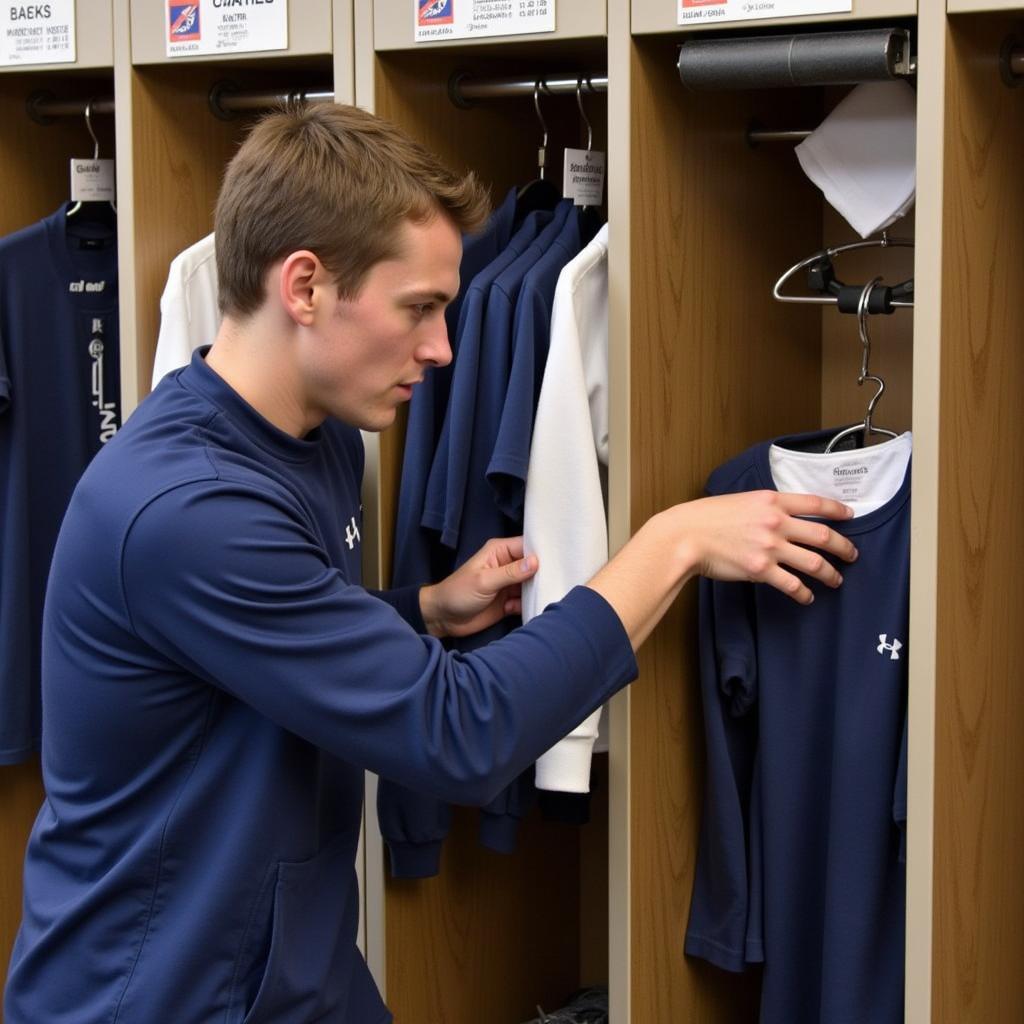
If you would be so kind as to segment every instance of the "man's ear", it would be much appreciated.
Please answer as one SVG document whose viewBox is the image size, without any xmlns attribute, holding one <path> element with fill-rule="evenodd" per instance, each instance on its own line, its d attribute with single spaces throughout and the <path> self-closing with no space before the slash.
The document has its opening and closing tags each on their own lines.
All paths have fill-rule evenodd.
<svg viewBox="0 0 1024 1024">
<path fill-rule="evenodd" d="M 317 286 L 322 284 L 326 272 L 317 256 L 312 251 L 300 250 L 287 255 L 281 263 L 278 282 L 279 294 L 282 305 L 290 318 L 299 325 L 310 326 L 314 320 L 316 309 L 316 296 Z"/>
</svg>

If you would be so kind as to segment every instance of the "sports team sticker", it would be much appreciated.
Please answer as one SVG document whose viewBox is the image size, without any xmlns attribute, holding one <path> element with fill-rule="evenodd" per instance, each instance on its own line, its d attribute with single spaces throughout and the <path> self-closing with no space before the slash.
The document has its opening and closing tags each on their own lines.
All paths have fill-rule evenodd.
<svg viewBox="0 0 1024 1024">
<path fill-rule="evenodd" d="M 413 0 L 415 11 L 414 38 L 417 43 L 438 40 L 553 32 L 555 28 L 555 0 Z"/>
<path fill-rule="evenodd" d="M 43 3 L 19 3 L 5 2 L 0 5 L 0 66 L 26 65 L 75 62 L 76 56 L 75 0 L 49 0 Z"/>
<path fill-rule="evenodd" d="M 219 53 L 241 53 L 288 49 L 288 0 L 198 0 L 186 4 L 179 0 L 166 0 L 166 53 L 169 58 Z"/>
<path fill-rule="evenodd" d="M 845 12 L 852 11 L 852 0 L 675 0 L 677 7 L 677 24 L 689 25 L 713 22 L 727 22 Z"/>
</svg>

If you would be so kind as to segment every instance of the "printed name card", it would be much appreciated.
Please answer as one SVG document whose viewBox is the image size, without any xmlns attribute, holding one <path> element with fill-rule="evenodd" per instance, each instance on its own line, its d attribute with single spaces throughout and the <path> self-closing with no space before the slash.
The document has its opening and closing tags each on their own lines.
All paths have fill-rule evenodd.
<svg viewBox="0 0 1024 1024">
<path fill-rule="evenodd" d="M 74 62 L 76 58 L 75 0 L 49 0 L 43 3 L 4 3 L 0 8 L 0 66 L 25 65 Z"/>
<path fill-rule="evenodd" d="M 414 0 L 414 42 L 427 42 L 496 36 L 553 32 L 555 28 L 555 0 Z"/>
<path fill-rule="evenodd" d="M 168 57 L 183 57 L 207 54 L 256 52 L 288 49 L 288 0 L 200 0 L 190 3 L 163 0 L 166 6 L 166 53 Z"/>
<path fill-rule="evenodd" d="M 714 22 L 730 22 L 761 19 L 794 17 L 852 11 L 852 0 L 675 0 L 677 11 L 677 22 L 680 26 Z"/>
</svg>

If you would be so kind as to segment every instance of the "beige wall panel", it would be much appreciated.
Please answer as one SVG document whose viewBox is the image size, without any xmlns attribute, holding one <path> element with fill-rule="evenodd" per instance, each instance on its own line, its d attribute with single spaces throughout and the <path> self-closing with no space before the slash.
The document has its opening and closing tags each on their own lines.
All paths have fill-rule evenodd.
<svg viewBox="0 0 1024 1024">
<path fill-rule="evenodd" d="M 232 63 L 251 59 L 255 56 L 272 57 L 328 54 L 332 52 L 332 0 L 291 0 L 288 6 L 288 49 L 257 54 L 213 54 L 194 57 L 166 57 L 167 19 L 167 7 L 164 0 L 131 0 L 132 38 L 132 59 L 135 64 Z"/>
<path fill-rule="evenodd" d="M 853 0 L 853 11 L 844 13 L 826 14 L 803 17 L 764 19 L 714 24 L 681 26 L 677 24 L 677 10 L 674 0 L 632 0 L 632 31 L 637 34 L 713 31 L 744 31 L 755 34 L 765 28 L 792 25 L 795 30 L 808 31 L 807 25 L 821 24 L 823 31 L 842 27 L 846 23 L 870 19 L 885 19 L 915 15 L 917 8 L 915 0 Z"/>
<path fill-rule="evenodd" d="M 374 0 L 374 45 L 377 50 L 387 50 L 416 48 L 429 49 L 459 47 L 477 48 L 497 44 L 534 39 L 549 42 L 561 40 L 603 36 L 607 31 L 606 0 L 552 0 L 555 4 L 555 32 L 524 36 L 500 36 L 417 44 L 414 40 L 416 11 L 414 0 Z"/>
<path fill-rule="evenodd" d="M 1024 352 L 1019 329 L 1024 316 L 1024 236 L 1012 227 L 1024 221 L 1024 93 L 1004 87 L 995 61 L 1001 42 L 1015 23 L 1003 16 L 954 18 L 947 51 L 941 403 L 938 600 L 936 702 L 933 1021 L 943 1024 L 984 1024 L 1024 1020 L 1024 779 L 1020 754 L 1024 723 L 1024 688 L 1019 684 L 1024 645 L 1019 613 L 1024 605 L 1024 535 L 1020 528 L 1024 491 L 1018 442 L 1024 433 Z"/>
<path fill-rule="evenodd" d="M 1003 11 L 1008 12 L 1015 12 L 1024 14 L 1024 0 L 947 0 L 947 10 L 949 14 L 960 13 L 977 13 Z"/>
</svg>

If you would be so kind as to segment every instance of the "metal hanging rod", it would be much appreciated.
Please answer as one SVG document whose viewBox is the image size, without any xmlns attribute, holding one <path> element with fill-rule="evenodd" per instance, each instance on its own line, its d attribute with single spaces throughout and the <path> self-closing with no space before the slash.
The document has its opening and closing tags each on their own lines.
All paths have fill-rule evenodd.
<svg viewBox="0 0 1024 1024">
<path fill-rule="evenodd" d="M 465 109 L 472 108 L 474 100 L 519 96 L 532 96 L 539 83 L 540 91 L 548 95 L 575 95 L 579 84 L 581 91 L 595 94 L 607 92 L 608 80 L 606 73 L 598 75 L 563 73 L 532 76 L 517 76 L 490 78 L 478 78 L 464 72 L 457 72 L 449 78 L 448 88 L 449 96 L 454 105 Z"/>
<path fill-rule="evenodd" d="M 332 103 L 335 99 L 335 93 L 331 90 L 298 89 L 287 91 L 259 91 L 239 89 L 235 83 L 228 81 L 220 81 L 211 87 L 208 100 L 210 110 L 218 119 L 231 120 L 240 112 L 265 110 L 280 106 L 301 103 Z"/>
<path fill-rule="evenodd" d="M 47 92 L 39 91 L 29 96 L 26 102 L 26 109 L 30 118 L 40 124 L 46 124 L 56 118 L 84 116 L 88 105 L 91 114 L 112 114 L 116 111 L 113 96 L 98 96 L 82 99 L 59 99 Z"/>
<path fill-rule="evenodd" d="M 772 142 L 799 142 L 811 135 L 812 130 L 770 130 L 751 128 L 747 133 L 747 142 L 753 146 L 761 143 Z"/>
</svg>

